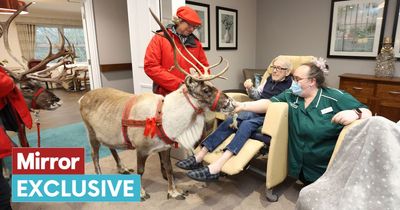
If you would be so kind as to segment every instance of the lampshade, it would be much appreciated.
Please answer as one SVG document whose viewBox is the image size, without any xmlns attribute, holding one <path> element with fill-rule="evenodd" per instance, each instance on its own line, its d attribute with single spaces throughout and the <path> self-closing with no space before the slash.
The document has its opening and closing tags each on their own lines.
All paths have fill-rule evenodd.
<svg viewBox="0 0 400 210">
<path fill-rule="evenodd" d="M 0 0 L 0 14 L 12 14 L 16 11 L 21 7 L 25 6 L 26 5 L 25 2 L 16 0 Z M 28 13 L 26 9 L 19 14 L 28 14 Z"/>
</svg>

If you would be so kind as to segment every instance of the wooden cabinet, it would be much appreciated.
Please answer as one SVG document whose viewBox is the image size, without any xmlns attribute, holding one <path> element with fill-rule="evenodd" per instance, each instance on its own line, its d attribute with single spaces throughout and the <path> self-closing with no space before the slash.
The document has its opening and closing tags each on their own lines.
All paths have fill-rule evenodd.
<svg viewBox="0 0 400 210">
<path fill-rule="evenodd" d="M 361 102 L 368 106 L 371 111 L 375 115 L 383 116 L 395 122 L 400 121 L 400 77 L 386 78 L 379 78 L 372 75 L 354 74 L 350 74 L 346 73 L 339 76 L 340 78 L 340 84 L 339 89 L 344 90 L 352 95 L 356 98 Z"/>
</svg>

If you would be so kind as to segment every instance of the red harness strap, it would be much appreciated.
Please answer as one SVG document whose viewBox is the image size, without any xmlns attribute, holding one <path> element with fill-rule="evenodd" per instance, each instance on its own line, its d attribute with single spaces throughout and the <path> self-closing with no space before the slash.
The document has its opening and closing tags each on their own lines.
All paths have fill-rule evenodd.
<svg viewBox="0 0 400 210">
<path fill-rule="evenodd" d="M 216 111 L 215 110 L 217 106 L 217 104 L 221 94 L 221 92 L 219 89 L 216 96 L 216 98 L 215 98 L 210 110 L 212 111 Z"/>
<path fill-rule="evenodd" d="M 193 108 L 197 114 L 199 114 L 203 113 L 203 109 L 196 107 L 191 101 L 189 97 L 188 91 L 186 87 L 185 87 L 181 90 L 183 90 L 183 93 L 185 97 L 189 103 Z"/>
<path fill-rule="evenodd" d="M 36 101 L 38 97 L 45 89 L 42 87 L 41 87 L 36 91 L 38 92 L 34 93 L 31 104 L 31 108 L 34 109 L 38 109 Z"/>
<path fill-rule="evenodd" d="M 178 143 L 170 139 L 166 134 L 162 126 L 162 108 L 164 100 L 159 100 L 155 117 L 148 118 L 145 120 L 138 120 L 128 119 L 131 109 L 136 101 L 136 97 L 134 96 L 126 103 L 124 110 L 121 123 L 122 123 L 122 131 L 125 142 L 127 145 L 128 149 L 135 149 L 135 145 L 133 145 L 128 136 L 127 131 L 128 127 L 145 127 L 143 135 L 146 137 L 150 137 L 153 138 L 155 134 L 163 141 L 167 144 L 173 144 L 176 149 L 178 147 Z"/>
<path fill-rule="evenodd" d="M 126 104 L 124 109 L 121 122 L 122 126 L 122 132 L 124 139 L 125 142 L 129 150 L 130 149 L 135 149 L 135 147 L 130 140 L 127 134 L 128 125 L 129 126 L 133 126 L 132 124 L 132 120 L 129 120 L 129 117 L 132 106 L 134 105 L 136 101 L 136 97 L 134 96 L 130 98 Z"/>
<path fill-rule="evenodd" d="M 36 122 L 37 130 L 37 139 L 38 137 L 37 147 L 41 147 L 40 132 L 40 122 Z"/>
<path fill-rule="evenodd" d="M 31 109 L 39 109 L 39 107 L 37 107 L 37 105 L 36 101 L 39 96 L 45 89 L 42 87 L 41 87 L 34 93 L 31 104 Z M 41 144 L 40 133 L 40 122 L 38 121 L 38 117 L 36 113 L 35 115 L 36 119 L 35 122 L 36 120 L 37 132 L 37 138 L 38 140 L 37 145 L 39 148 Z"/>
<path fill-rule="evenodd" d="M 160 138 L 167 144 L 173 144 L 175 148 L 178 148 L 178 143 L 175 141 L 169 138 L 166 134 L 162 126 L 162 108 L 164 101 L 164 99 L 160 100 L 157 107 L 156 118 L 156 125 L 158 129 L 156 129 L 156 132 L 159 137 Z"/>
</svg>

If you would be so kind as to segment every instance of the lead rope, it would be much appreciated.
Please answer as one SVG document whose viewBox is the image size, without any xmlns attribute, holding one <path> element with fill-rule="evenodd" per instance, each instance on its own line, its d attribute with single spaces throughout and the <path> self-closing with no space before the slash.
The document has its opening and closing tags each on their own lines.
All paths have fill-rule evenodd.
<svg viewBox="0 0 400 210">
<path fill-rule="evenodd" d="M 37 147 L 40 147 L 40 142 L 41 144 L 40 139 L 40 119 L 39 115 L 40 111 L 39 110 L 35 110 L 34 113 L 34 118 L 36 119 L 34 119 L 37 129 L 37 137 L 38 141 L 37 143 Z"/>
</svg>

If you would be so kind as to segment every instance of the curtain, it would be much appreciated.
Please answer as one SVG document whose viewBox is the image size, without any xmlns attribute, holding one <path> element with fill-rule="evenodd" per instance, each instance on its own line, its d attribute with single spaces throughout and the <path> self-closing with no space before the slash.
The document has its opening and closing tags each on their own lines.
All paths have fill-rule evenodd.
<svg viewBox="0 0 400 210">
<path fill-rule="evenodd" d="M 36 26 L 32 24 L 17 24 L 16 26 L 17 28 L 18 36 L 20 44 L 21 52 L 22 55 L 26 62 L 27 61 L 28 61 L 35 58 L 35 42 Z"/>
</svg>

